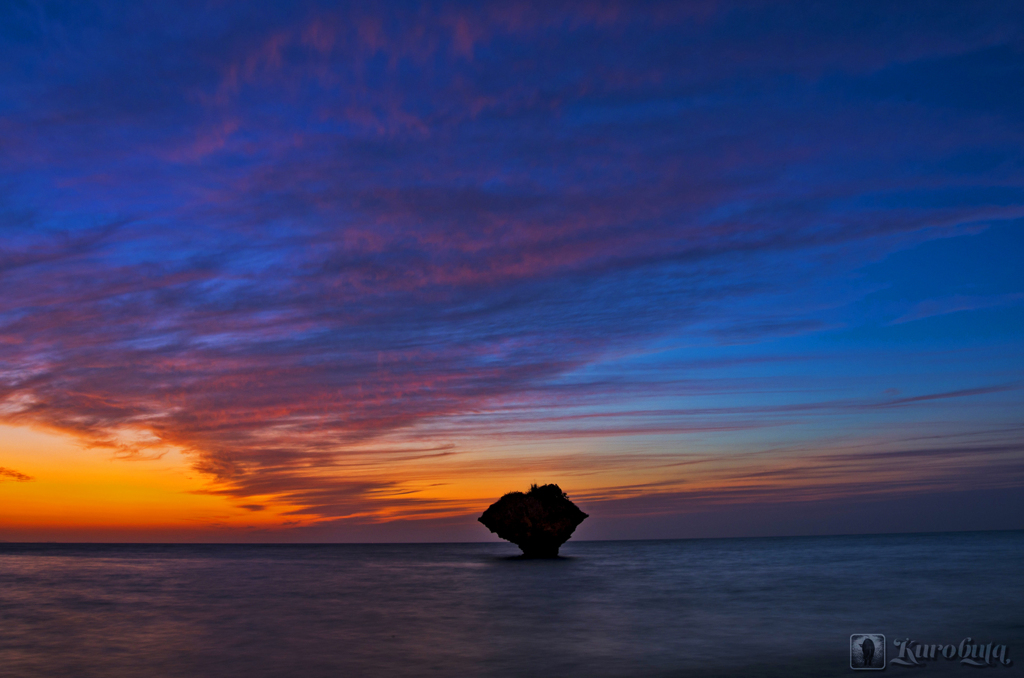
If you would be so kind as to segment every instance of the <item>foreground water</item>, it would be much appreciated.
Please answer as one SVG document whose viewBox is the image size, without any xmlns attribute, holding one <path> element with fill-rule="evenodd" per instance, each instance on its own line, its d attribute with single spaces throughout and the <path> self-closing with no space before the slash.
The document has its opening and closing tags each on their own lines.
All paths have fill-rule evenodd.
<svg viewBox="0 0 1024 678">
<path fill-rule="evenodd" d="M 995 675 L 1020 675 L 1024 658 L 1024 532 L 931 535 L 626 542 L 569 542 L 558 561 L 531 561 L 509 558 L 518 551 L 507 544 L 245 546 L 18 545 L 0 543 L 0 674 L 7 676 L 542 676 L 850 676 L 849 636 L 853 633 L 885 633 L 889 659 L 898 654 L 892 639 L 911 638 L 925 643 L 958 644 L 968 635 L 976 642 L 1006 644 L 1014 664 L 984 670 Z M 941 658 L 914 670 L 929 675 L 969 675 L 978 670 Z M 908 671 L 890 664 L 889 672 Z"/>
</svg>

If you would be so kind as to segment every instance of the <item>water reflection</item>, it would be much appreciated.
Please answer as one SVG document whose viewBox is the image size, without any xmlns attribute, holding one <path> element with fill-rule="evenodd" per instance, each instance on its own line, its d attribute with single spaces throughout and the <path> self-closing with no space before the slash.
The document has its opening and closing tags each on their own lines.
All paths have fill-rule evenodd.
<svg viewBox="0 0 1024 678">
<path fill-rule="evenodd" d="M 851 633 L 872 632 L 950 640 L 970 634 L 1024 650 L 1023 585 L 1018 570 L 1024 551 L 1024 532 L 980 534 L 642 542 L 569 542 L 557 560 L 521 560 L 507 544 L 272 546 L 120 546 L 0 545 L 0 658 L 5 676 L 345 676 L 493 675 L 626 676 L 649 675 L 849 675 L 848 637 Z M 959 666 L 929 665 L 929 675 L 961 670 Z"/>
</svg>

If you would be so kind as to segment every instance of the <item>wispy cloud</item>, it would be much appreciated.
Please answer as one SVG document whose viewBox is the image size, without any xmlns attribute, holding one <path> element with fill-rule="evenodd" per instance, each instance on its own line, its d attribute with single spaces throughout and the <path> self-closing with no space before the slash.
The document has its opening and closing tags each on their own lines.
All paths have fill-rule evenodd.
<svg viewBox="0 0 1024 678">
<path fill-rule="evenodd" d="M 33 480 L 33 478 L 27 475 L 11 469 L 0 467 L 0 480 L 8 479 L 21 482 L 25 482 Z"/>
<path fill-rule="evenodd" d="M 220 492 L 254 510 L 276 500 L 321 517 L 449 512 L 452 504 L 406 496 L 393 468 L 460 459 L 469 436 L 540 440 L 750 433 L 803 421 L 1001 392 L 1014 375 L 993 374 L 891 400 L 858 393 L 815 395 L 775 404 L 773 379 L 735 376 L 744 358 L 698 378 L 695 364 L 660 362 L 599 378 L 579 375 L 617 355 L 636 356 L 672 336 L 685 345 L 734 346 L 806 336 L 855 324 L 846 307 L 872 289 L 854 274 L 865 264 L 925 241 L 1024 217 L 1021 166 L 1020 98 L 1002 88 L 979 103 L 973 83 L 1020 73 L 1018 6 L 924 5 L 860 21 L 851 7 L 773 9 L 768 3 L 606 3 L 599 7 L 533 3 L 438 4 L 370 10 L 287 3 L 252 12 L 234 6 L 154 2 L 12 12 L 0 34 L 10 65 L 0 73 L 0 128 L 5 142 L 0 200 L 0 418 L 64 430 L 125 460 L 154 458 L 167 446 L 183 449 Z M 920 301 L 895 323 L 958 310 L 1017 303 L 1020 293 Z M 623 398 L 723 397 L 741 392 L 763 395 L 763 403 L 627 406 Z M 777 366 L 801 357 L 763 356 Z"/>
<path fill-rule="evenodd" d="M 966 311 L 995 308 L 1020 303 L 1024 298 L 1024 293 L 1011 293 L 986 296 L 978 295 L 955 295 L 945 298 L 925 300 L 917 303 L 906 313 L 893 320 L 891 324 L 900 324 L 931 317 Z"/>
</svg>

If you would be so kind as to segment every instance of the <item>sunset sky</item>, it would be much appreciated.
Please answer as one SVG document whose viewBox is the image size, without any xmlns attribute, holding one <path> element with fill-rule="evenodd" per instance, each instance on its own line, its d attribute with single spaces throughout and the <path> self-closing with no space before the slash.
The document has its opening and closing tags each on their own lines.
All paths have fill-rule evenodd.
<svg viewBox="0 0 1024 678">
<path fill-rule="evenodd" d="M 475 519 L 497 496 L 535 483 L 557 482 L 591 517 L 576 533 L 584 539 L 1024 528 L 1024 6 L 1020 2 L 792 3 L 758 2 L 446 3 L 7 2 L 0 12 L 0 541 L 429 541 L 494 539 Z"/>
</svg>

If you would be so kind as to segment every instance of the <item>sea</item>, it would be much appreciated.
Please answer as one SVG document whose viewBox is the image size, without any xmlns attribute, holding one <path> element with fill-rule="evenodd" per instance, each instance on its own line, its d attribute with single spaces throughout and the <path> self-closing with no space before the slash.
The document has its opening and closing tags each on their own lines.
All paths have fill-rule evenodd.
<svg viewBox="0 0 1024 678">
<path fill-rule="evenodd" d="M 887 675 L 930 676 L 1021 675 L 1024 664 L 1024 531 L 940 534 L 603 542 L 569 541 L 557 560 L 525 560 L 511 544 L 158 545 L 0 544 L 0 677 L 144 677 L 561 676 L 851 676 L 851 636 L 878 639 Z M 962 662 L 960 646 L 983 648 L 990 643 L 988 662 L 982 668 Z M 892 662 L 916 644 L 937 647 L 934 660 L 925 654 L 910 666 Z"/>
</svg>

